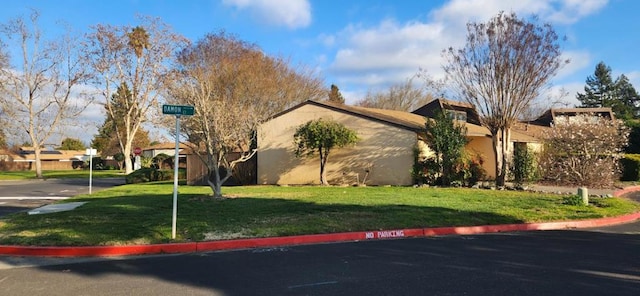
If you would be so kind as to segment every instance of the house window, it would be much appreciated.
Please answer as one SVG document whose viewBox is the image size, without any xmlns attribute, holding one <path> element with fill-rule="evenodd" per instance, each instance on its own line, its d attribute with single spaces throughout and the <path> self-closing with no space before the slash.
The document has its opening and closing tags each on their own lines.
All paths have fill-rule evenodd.
<svg viewBox="0 0 640 296">
<path fill-rule="evenodd" d="M 445 110 L 445 112 L 449 118 L 456 120 L 467 122 L 467 115 L 465 111 L 449 110 Z"/>
</svg>

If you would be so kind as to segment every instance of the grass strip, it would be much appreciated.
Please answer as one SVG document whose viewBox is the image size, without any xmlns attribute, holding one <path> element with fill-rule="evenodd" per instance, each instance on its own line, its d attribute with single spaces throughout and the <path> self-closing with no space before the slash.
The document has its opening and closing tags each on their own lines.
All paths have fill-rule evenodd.
<svg viewBox="0 0 640 296">
<path fill-rule="evenodd" d="M 593 198 L 590 206 L 568 205 L 564 196 L 550 194 L 458 188 L 362 187 L 288 187 L 266 186 L 224 187 L 226 200 L 211 200 L 209 187 L 181 186 L 178 206 L 177 239 L 171 241 L 172 184 L 156 184 L 150 183 L 119 186 L 90 195 L 81 195 L 65 202 L 88 201 L 88 203 L 72 211 L 41 215 L 13 214 L 0 220 L 0 245 L 36 245 L 59 246 L 144 244 L 157 243 L 279 236 L 388 229 L 523 223 L 610 217 L 640 211 L 640 204 L 620 198 Z"/>
</svg>

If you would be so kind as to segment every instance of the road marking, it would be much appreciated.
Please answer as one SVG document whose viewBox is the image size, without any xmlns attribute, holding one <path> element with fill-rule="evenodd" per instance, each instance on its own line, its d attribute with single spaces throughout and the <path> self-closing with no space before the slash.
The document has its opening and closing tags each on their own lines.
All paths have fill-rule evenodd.
<svg viewBox="0 0 640 296">
<path fill-rule="evenodd" d="M 290 286 L 287 288 L 292 289 L 306 287 L 319 286 L 321 285 L 336 284 L 339 282 L 337 281 L 328 281 L 326 282 L 322 282 L 306 284 L 296 285 Z"/>
</svg>

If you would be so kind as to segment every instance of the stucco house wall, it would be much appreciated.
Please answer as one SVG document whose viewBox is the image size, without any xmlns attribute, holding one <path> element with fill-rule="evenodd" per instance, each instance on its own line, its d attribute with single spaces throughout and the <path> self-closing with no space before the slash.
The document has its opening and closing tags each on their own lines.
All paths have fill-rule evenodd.
<svg viewBox="0 0 640 296">
<path fill-rule="evenodd" d="M 311 104 L 306 104 L 267 121 L 258 128 L 257 184 L 319 184 L 320 165 L 318 156 L 298 158 L 294 156 L 294 143 L 293 136 L 297 127 L 311 120 L 322 118 L 332 119 L 357 132 L 359 140 L 354 146 L 334 149 L 329 156 L 326 169 L 329 184 L 354 184 L 362 181 L 369 170 L 366 182 L 369 185 L 412 185 L 411 169 L 414 162 L 414 148 L 417 142 L 417 134 L 413 131 L 389 124 Z"/>
</svg>

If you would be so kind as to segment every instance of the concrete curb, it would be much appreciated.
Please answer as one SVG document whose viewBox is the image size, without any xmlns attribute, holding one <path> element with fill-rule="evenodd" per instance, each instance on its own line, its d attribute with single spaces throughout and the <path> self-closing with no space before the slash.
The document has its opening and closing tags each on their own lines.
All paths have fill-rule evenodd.
<svg viewBox="0 0 640 296">
<path fill-rule="evenodd" d="M 66 247 L 26 246 L 0 246 L 0 255 L 52 257 L 126 256 L 131 255 L 156 254 L 190 253 L 236 249 L 241 249 L 326 243 L 416 237 L 425 237 L 451 235 L 465 235 L 487 233 L 523 231 L 554 230 L 581 228 L 600 227 L 632 222 L 640 219 L 640 212 L 616 217 L 571 221 L 516 224 L 451 227 L 407 229 L 321 234 L 280 237 L 258 238 L 228 240 L 182 243 L 143 245 L 119 246 L 88 246 Z M 633 186 L 615 192 L 614 196 L 618 197 L 631 192 L 640 191 L 640 186 Z"/>
</svg>

